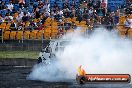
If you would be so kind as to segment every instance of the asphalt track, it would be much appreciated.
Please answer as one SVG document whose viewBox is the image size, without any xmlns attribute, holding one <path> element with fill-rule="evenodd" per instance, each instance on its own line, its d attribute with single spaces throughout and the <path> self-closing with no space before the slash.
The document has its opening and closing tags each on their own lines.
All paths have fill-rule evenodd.
<svg viewBox="0 0 132 88">
<path fill-rule="evenodd" d="M 27 75 L 31 72 L 32 67 L 28 67 L 14 66 L 0 66 L 0 88 L 132 88 L 132 84 L 98 84 L 100 83 L 96 84 L 98 83 L 94 84 L 87 84 L 81 85 L 77 84 L 75 80 L 70 80 L 66 82 L 48 82 L 38 81 L 28 80 L 26 79 Z"/>
</svg>

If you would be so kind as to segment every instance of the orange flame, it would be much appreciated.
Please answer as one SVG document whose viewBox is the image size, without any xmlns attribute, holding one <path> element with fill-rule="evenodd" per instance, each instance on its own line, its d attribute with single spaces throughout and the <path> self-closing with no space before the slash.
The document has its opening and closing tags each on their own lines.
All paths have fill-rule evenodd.
<svg viewBox="0 0 132 88">
<path fill-rule="evenodd" d="M 81 67 L 83 66 L 79 66 L 78 71 L 78 72 L 80 76 L 84 76 L 86 73 L 84 69 Z"/>
</svg>

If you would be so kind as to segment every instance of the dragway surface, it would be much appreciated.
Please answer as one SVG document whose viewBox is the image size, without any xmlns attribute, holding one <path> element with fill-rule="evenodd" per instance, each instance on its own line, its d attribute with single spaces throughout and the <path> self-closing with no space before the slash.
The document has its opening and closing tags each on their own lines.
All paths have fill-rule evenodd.
<svg viewBox="0 0 132 88">
<path fill-rule="evenodd" d="M 75 80 L 72 79 L 65 82 L 50 82 L 38 81 L 28 80 L 26 79 L 27 75 L 31 72 L 32 67 L 23 67 L 17 66 L 19 67 L 15 66 L 0 66 L 0 88 L 132 88 L 132 84 L 102 84 L 100 83 L 96 84 L 98 83 L 94 84 L 87 84 L 81 85 L 77 84 Z"/>
</svg>

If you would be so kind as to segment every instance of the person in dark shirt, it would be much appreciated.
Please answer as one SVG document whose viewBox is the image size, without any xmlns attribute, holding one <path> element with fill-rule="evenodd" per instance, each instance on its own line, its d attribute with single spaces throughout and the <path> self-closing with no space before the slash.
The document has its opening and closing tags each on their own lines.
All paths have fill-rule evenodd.
<svg viewBox="0 0 132 88">
<path fill-rule="evenodd" d="M 10 29 L 14 31 L 16 31 L 16 22 L 15 24 L 14 20 L 11 21 Z"/>
<path fill-rule="evenodd" d="M 25 12 L 24 11 L 24 16 L 22 18 L 23 23 L 24 22 L 28 21 L 28 15 L 27 17 Z"/>
<path fill-rule="evenodd" d="M 79 13 L 77 16 L 77 19 L 80 23 L 82 20 L 82 15 Z"/>
<path fill-rule="evenodd" d="M 65 22 L 64 24 L 65 30 L 69 30 L 71 25 L 71 23 Z"/>
<path fill-rule="evenodd" d="M 120 15 L 116 14 L 114 16 L 114 25 L 117 25 L 119 22 L 119 16 Z"/>
<path fill-rule="evenodd" d="M 3 4 L 5 3 L 0 3 L 0 10 L 2 10 L 6 8 L 7 7 Z"/>
<path fill-rule="evenodd" d="M 85 20 L 89 18 L 88 11 L 85 11 L 83 14 L 83 19 Z"/>
<path fill-rule="evenodd" d="M 36 20 L 37 19 L 40 18 L 40 13 L 39 8 L 36 8 L 35 15 Z"/>
<path fill-rule="evenodd" d="M 69 17 L 68 12 L 64 12 L 64 17 L 67 18 Z"/>
<path fill-rule="evenodd" d="M 111 31 L 113 28 L 112 26 L 114 22 L 114 20 L 112 16 L 112 14 L 106 14 L 106 15 L 103 19 L 102 24 L 104 24 L 107 30 Z"/>
<path fill-rule="evenodd" d="M 69 8 L 68 5 L 68 3 L 64 3 L 63 5 L 63 9 Z"/>
<path fill-rule="evenodd" d="M 129 6 L 125 9 L 125 13 L 128 14 L 132 14 L 132 5 L 130 6 Z"/>
<path fill-rule="evenodd" d="M 93 0 L 89 0 L 88 5 L 90 7 L 94 6 L 93 5 Z"/>
<path fill-rule="evenodd" d="M 41 24 L 45 24 L 44 23 L 48 17 L 49 16 L 45 16 L 42 14 Z"/>
<path fill-rule="evenodd" d="M 3 21 L 4 23 L 4 19 L 0 13 L 0 25 Z"/>
</svg>

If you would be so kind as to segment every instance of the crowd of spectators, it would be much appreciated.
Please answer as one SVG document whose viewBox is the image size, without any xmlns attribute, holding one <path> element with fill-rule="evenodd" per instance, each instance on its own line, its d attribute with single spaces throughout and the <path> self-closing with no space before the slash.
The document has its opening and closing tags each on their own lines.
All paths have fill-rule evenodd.
<svg viewBox="0 0 132 88">
<path fill-rule="evenodd" d="M 14 0 L 4 0 L 0 1 L 0 24 L 3 22 L 9 22 L 11 23 L 10 28 L 11 26 L 11 30 L 21 30 L 24 26 L 27 21 L 28 21 L 28 29 L 31 30 L 38 29 L 42 29 L 42 27 L 45 21 L 48 17 L 55 19 L 55 21 L 60 22 L 60 24 L 63 20 L 63 18 L 70 18 L 77 17 L 77 21 L 81 22 L 82 21 L 86 21 L 86 24 L 89 25 L 93 26 L 96 25 L 114 25 L 118 24 L 119 20 L 120 13 L 120 9 L 118 9 L 114 12 L 109 12 L 107 9 L 107 4 L 103 1 L 105 0 L 99 1 L 101 0 L 66 0 L 62 2 L 61 1 L 63 0 L 52 0 L 56 2 L 50 2 L 49 4 L 48 0 L 20 0 L 17 2 Z M 62 26 L 66 26 L 66 25 L 70 26 L 72 24 L 63 23 L 65 24 L 59 25 Z M 128 14 L 132 8 L 132 6 L 130 6 L 129 9 L 126 9 Z M 37 19 L 38 21 L 36 22 L 32 19 Z"/>
</svg>

